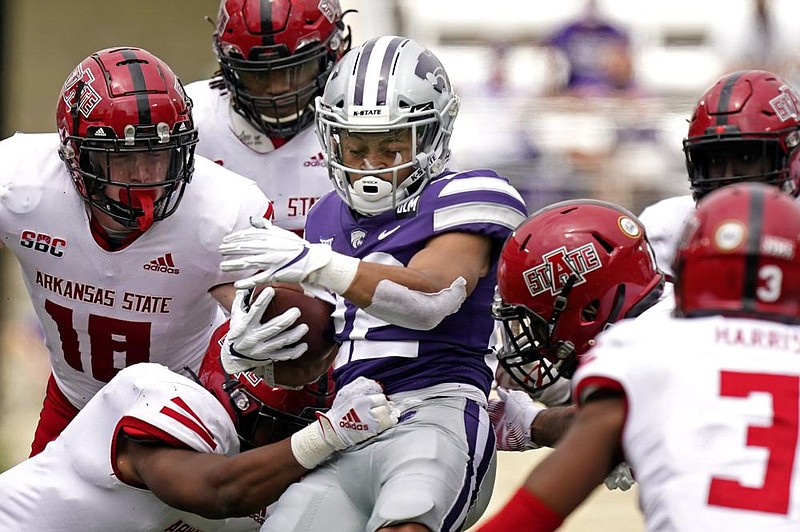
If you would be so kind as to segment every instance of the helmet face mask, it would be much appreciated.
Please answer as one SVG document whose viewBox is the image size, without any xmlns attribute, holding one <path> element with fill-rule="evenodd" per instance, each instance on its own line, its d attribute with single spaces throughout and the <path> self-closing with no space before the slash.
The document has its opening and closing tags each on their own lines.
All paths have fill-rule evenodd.
<svg viewBox="0 0 800 532">
<path fill-rule="evenodd" d="M 198 382 L 212 393 L 227 411 L 235 426 L 243 450 L 261 446 L 282 440 L 316 420 L 315 413 L 327 410 L 333 402 L 335 387 L 332 377 L 332 370 L 318 380 L 299 389 L 290 389 L 270 386 L 260 377 L 249 371 L 231 375 L 223 370 L 220 360 L 220 342 L 212 342 L 213 348 L 209 350 L 204 358 L 198 373 Z"/>
<path fill-rule="evenodd" d="M 341 8 L 336 0 L 320 5 L 319 0 L 275 0 L 264 7 L 259 0 L 222 0 L 214 38 L 214 49 L 219 62 L 224 83 L 231 96 L 233 108 L 258 130 L 273 137 L 291 137 L 313 123 L 314 98 L 322 93 L 324 84 L 336 61 L 350 48 L 349 30 L 345 36 Z"/>
<path fill-rule="evenodd" d="M 800 144 L 799 99 L 794 90 L 776 75 L 765 71 L 750 70 L 737 72 L 724 76 L 705 92 L 694 109 L 687 137 L 683 143 L 688 174 L 695 200 L 720 187 L 743 181 L 759 181 L 776 186 L 786 193 L 795 196 L 800 194 L 800 152 L 796 147 Z"/>
<path fill-rule="evenodd" d="M 433 54 L 412 40 L 401 37 L 388 36 L 372 39 L 346 54 L 337 65 L 328 80 L 323 95 L 316 100 L 317 132 L 326 154 L 329 176 L 337 192 L 350 207 L 361 214 L 376 215 L 401 206 L 420 194 L 429 181 L 443 171 L 450 155 L 449 142 L 459 103 L 443 67 Z M 388 139 L 383 150 L 369 150 L 373 156 L 364 151 L 365 138 L 382 138 Z M 382 158 L 374 156 L 375 151 L 384 151 Z M 392 137 L 401 141 L 393 146 Z"/>
<path fill-rule="evenodd" d="M 191 118 L 191 101 L 187 98 L 179 81 L 166 64 L 145 50 L 133 48 L 101 50 L 82 61 L 67 79 L 62 89 L 57 109 L 57 123 L 61 141 L 59 154 L 70 172 L 77 190 L 86 202 L 99 212 L 126 228 L 145 231 L 154 221 L 162 220 L 175 212 L 194 170 L 194 149 L 197 142 L 197 132 Z"/>
<path fill-rule="evenodd" d="M 223 388 L 228 395 L 232 409 L 235 413 L 234 421 L 241 444 L 241 451 L 283 440 L 316 420 L 315 414 L 326 410 L 328 406 L 306 406 L 295 414 L 282 411 L 272 407 L 254 393 L 253 388 L 243 383 L 241 378 L 234 377 L 223 384 Z"/>
<path fill-rule="evenodd" d="M 535 213 L 518 227 L 504 245 L 498 265 L 498 289 L 492 308 L 493 317 L 502 323 L 502 347 L 497 356 L 500 366 L 520 387 L 530 393 L 539 393 L 562 378 L 571 378 L 582 355 L 593 345 L 595 336 L 620 319 L 634 317 L 657 302 L 663 290 L 664 276 L 658 269 L 641 225 L 632 214 L 617 206 L 597 200 L 574 200 L 554 204 Z"/>
</svg>

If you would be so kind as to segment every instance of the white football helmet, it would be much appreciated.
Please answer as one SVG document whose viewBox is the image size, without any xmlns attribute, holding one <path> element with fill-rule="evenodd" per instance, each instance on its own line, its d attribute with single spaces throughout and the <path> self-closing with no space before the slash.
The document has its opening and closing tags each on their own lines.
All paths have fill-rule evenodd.
<svg viewBox="0 0 800 532">
<path fill-rule="evenodd" d="M 336 66 L 327 81 L 323 95 L 316 100 L 317 133 L 326 153 L 329 175 L 337 192 L 351 208 L 362 214 L 373 215 L 397 208 L 418 195 L 430 179 L 442 172 L 449 158 L 449 141 L 460 100 L 453 92 L 447 73 L 432 52 L 410 39 L 396 36 L 384 36 L 372 39 L 347 53 Z M 345 164 L 343 139 L 353 134 L 398 133 L 408 135 L 410 129 L 411 157 L 406 161 L 397 156 L 392 164 L 377 168 L 365 161 L 360 167 Z M 382 179 L 377 174 L 393 176 L 390 182 Z M 348 174 L 359 179 L 352 185 L 348 179 Z"/>
</svg>

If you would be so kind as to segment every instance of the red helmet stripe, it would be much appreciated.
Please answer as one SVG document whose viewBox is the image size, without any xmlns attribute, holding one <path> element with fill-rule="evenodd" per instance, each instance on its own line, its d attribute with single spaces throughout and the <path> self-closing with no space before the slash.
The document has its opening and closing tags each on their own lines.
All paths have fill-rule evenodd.
<svg viewBox="0 0 800 532">
<path fill-rule="evenodd" d="M 755 187 L 751 189 L 749 211 L 747 243 L 746 247 L 745 266 L 743 280 L 743 290 L 742 294 L 743 310 L 751 312 L 757 310 L 756 292 L 758 280 L 758 268 L 761 255 L 760 250 L 760 244 L 763 231 L 764 209 L 765 198 L 763 189 Z"/>
<path fill-rule="evenodd" d="M 126 65 L 130 74 L 137 104 L 137 109 L 139 120 L 139 124 L 152 124 L 151 111 L 145 78 L 140 61 L 135 50 L 131 49 L 124 49 L 120 51 L 123 57 L 127 61 Z"/>
<path fill-rule="evenodd" d="M 260 0 L 260 8 L 259 6 L 262 40 L 262 44 L 265 46 L 270 46 L 275 44 L 273 22 L 272 4 L 271 0 Z"/>
<path fill-rule="evenodd" d="M 731 98 L 733 93 L 734 86 L 744 72 L 738 72 L 728 77 L 720 91 L 719 103 L 717 111 L 715 115 L 717 125 L 726 125 L 728 121 L 728 113 L 732 111 L 729 107 Z"/>
</svg>

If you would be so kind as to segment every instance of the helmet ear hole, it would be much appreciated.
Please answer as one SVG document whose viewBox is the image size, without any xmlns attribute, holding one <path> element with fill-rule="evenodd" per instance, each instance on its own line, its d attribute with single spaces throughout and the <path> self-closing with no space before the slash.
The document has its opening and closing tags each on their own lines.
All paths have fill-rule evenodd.
<svg viewBox="0 0 800 532">
<path fill-rule="evenodd" d="M 583 322 L 588 323 L 593 322 L 597 319 L 600 303 L 598 299 L 595 299 L 581 309 L 581 318 Z"/>
</svg>

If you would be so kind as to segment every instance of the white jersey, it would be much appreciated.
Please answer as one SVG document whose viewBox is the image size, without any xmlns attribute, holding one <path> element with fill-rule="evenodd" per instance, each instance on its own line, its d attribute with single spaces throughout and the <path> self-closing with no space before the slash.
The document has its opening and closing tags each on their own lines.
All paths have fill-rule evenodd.
<svg viewBox="0 0 800 532">
<path fill-rule="evenodd" d="M 273 223 L 283 228 L 301 234 L 304 228 L 307 212 L 316 200 L 332 188 L 322 150 L 313 127 L 307 128 L 276 149 L 267 135 L 257 131 L 232 110 L 228 92 L 209 87 L 209 79 L 188 84 L 186 91 L 193 102 L 193 116 L 199 132 L 198 153 L 237 173 L 254 180 L 265 194 L 273 201 L 274 213 Z"/>
<path fill-rule="evenodd" d="M 600 388 L 624 391 L 628 410 L 621 441 L 626 459 L 640 485 L 640 504 L 650 531 L 796 531 L 800 522 L 800 460 L 798 456 L 798 427 L 800 420 L 800 327 L 759 320 L 716 318 L 669 318 L 621 323 L 604 333 L 574 377 L 576 396 L 582 403 L 591 392 Z"/>
<path fill-rule="evenodd" d="M 105 251 L 93 238 L 85 204 L 75 190 L 70 176 L 58 154 L 58 134 L 16 135 L 0 142 L 0 234 L 3 244 L 16 255 L 35 310 L 42 325 L 54 375 L 59 387 L 73 405 L 80 408 L 122 368 L 140 362 L 158 362 L 181 374 L 185 367 L 198 369 L 214 329 L 225 319 L 216 300 L 207 290 L 243 277 L 243 272 L 220 272 L 218 245 L 228 232 L 249 227 L 249 218 L 267 213 L 268 200 L 254 183 L 197 156 L 194 175 L 175 214 L 155 224 L 123 250 Z"/>
<path fill-rule="evenodd" d="M 682 232 L 684 223 L 690 214 L 695 208 L 695 202 L 692 195 L 684 195 L 667 198 L 645 208 L 638 217 L 645 228 L 648 239 L 654 251 L 659 269 L 674 278 L 672 267 L 676 249 Z"/>
<path fill-rule="evenodd" d="M 209 520 L 191 513 L 171 508 L 146 489 L 130 485 L 118 478 L 114 460 L 117 435 L 122 427 L 132 427 L 161 434 L 174 445 L 204 453 L 230 456 L 239 453 L 239 441 L 230 416 L 216 398 L 200 385 L 157 364 L 138 364 L 122 371 L 92 399 L 56 440 L 50 443 L 43 452 L 21 463 L 0 475 L 0 530 L 73 531 L 210 531 L 223 529 L 227 520 Z M 250 520 L 249 530 L 258 530 L 260 517 Z M 235 519 L 239 527 L 244 519 Z"/>
</svg>

